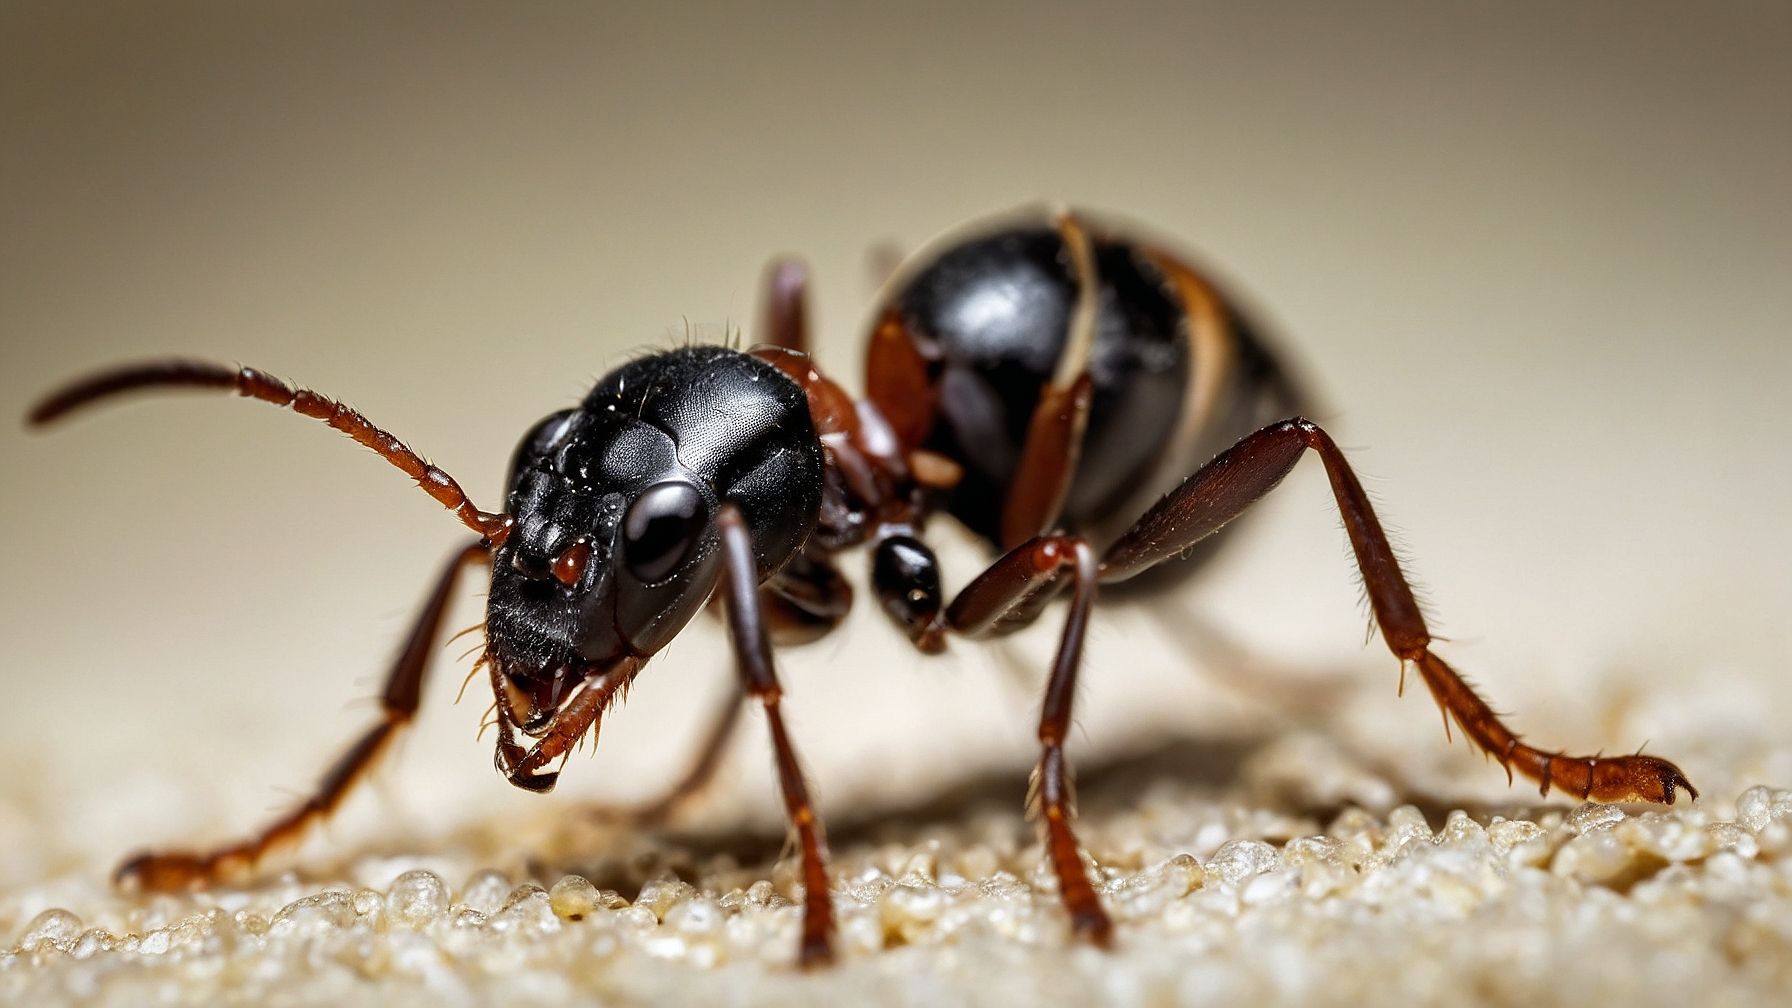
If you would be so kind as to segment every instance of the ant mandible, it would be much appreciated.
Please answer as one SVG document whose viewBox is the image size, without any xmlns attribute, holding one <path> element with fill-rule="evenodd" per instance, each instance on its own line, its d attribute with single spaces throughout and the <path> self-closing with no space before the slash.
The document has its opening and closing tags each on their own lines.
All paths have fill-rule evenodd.
<svg viewBox="0 0 1792 1008">
<path fill-rule="evenodd" d="M 120 882 L 153 891 L 201 887 L 245 876 L 262 856 L 332 810 L 417 709 L 433 644 L 460 571 L 476 561 L 492 564 L 482 658 L 495 698 L 497 770 L 521 789 L 550 791 L 564 759 L 649 660 L 718 592 L 743 689 L 766 713 L 786 810 L 800 849 L 805 913 L 797 961 L 808 967 L 831 960 L 833 922 L 823 834 L 781 714 L 771 641 L 824 635 L 845 617 L 852 591 L 832 564 L 835 552 L 863 544 L 871 551 L 871 583 L 883 606 L 922 652 L 943 652 L 947 632 L 982 639 L 1026 627 L 1068 586 L 1072 595 L 1045 692 L 1031 799 L 1074 931 L 1106 947 L 1114 931 L 1078 856 L 1065 745 L 1086 627 L 1099 585 L 1122 581 L 1191 550 L 1276 486 L 1309 448 L 1321 457 L 1384 640 L 1469 738 L 1507 769 L 1586 800 L 1674 803 L 1677 787 L 1698 795 L 1676 765 L 1648 755 L 1573 757 L 1525 745 L 1455 671 L 1433 653 L 1425 620 L 1367 497 L 1336 443 L 1298 411 L 1299 391 L 1250 324 L 1209 279 L 1133 228 L 1105 226 L 1086 213 L 1038 208 L 984 221 L 926 246 L 893 274 L 878 302 L 868 344 L 866 399 L 856 402 L 815 368 L 808 354 L 805 269 L 795 261 L 774 262 L 767 276 L 764 343 L 744 353 L 722 346 L 689 346 L 633 360 L 605 376 L 578 406 L 549 415 L 525 435 L 512 458 L 503 513 L 481 512 L 453 479 L 351 408 L 253 369 L 179 359 L 134 364 L 79 380 L 39 403 L 28 422 L 40 426 L 113 394 L 161 386 L 228 390 L 322 420 L 395 464 L 479 536 L 453 552 L 385 683 L 382 720 L 345 752 L 306 802 L 249 840 L 208 852 L 141 854 L 118 870 Z M 935 557 L 921 537 L 927 518 L 943 509 L 1002 553 L 947 605 Z M 691 793 L 710 769 L 742 703 L 736 694 L 691 776 L 666 801 Z"/>
</svg>

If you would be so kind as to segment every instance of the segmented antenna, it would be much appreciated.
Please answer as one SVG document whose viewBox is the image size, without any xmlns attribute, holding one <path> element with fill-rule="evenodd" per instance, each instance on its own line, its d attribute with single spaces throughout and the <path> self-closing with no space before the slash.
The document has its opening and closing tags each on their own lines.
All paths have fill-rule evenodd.
<svg viewBox="0 0 1792 1008">
<path fill-rule="evenodd" d="M 514 523 L 510 515 L 480 511 L 447 472 L 425 461 L 395 436 L 371 423 L 359 411 L 308 389 L 294 387 L 257 369 L 199 360 L 174 358 L 136 363 L 77 379 L 40 401 L 28 414 L 27 423 L 34 428 L 47 425 L 101 400 L 136 391 L 166 388 L 226 389 L 244 397 L 262 400 L 323 422 L 368 447 L 409 476 L 464 523 L 495 546 L 502 544 Z"/>
</svg>

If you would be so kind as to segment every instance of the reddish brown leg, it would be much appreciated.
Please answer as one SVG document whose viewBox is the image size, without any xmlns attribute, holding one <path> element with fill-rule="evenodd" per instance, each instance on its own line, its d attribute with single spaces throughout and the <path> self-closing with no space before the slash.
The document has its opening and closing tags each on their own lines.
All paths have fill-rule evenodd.
<svg viewBox="0 0 1792 1008">
<path fill-rule="evenodd" d="M 875 243 L 866 250 L 865 259 L 865 276 L 869 283 L 871 290 L 875 291 L 885 287 L 907 257 L 903 247 L 893 240 L 884 240 Z"/>
<path fill-rule="evenodd" d="M 826 560 L 800 554 L 758 589 L 762 618 L 773 642 L 787 646 L 811 642 L 835 628 L 849 610 L 852 597 L 851 586 Z M 684 776 L 659 798 L 624 814 L 627 819 L 647 825 L 661 825 L 677 815 L 687 803 L 708 788 L 721 766 L 738 728 L 746 694 L 737 681 L 707 726 L 698 755 Z"/>
<path fill-rule="evenodd" d="M 1507 768 L 1539 781 L 1543 795 L 1553 787 L 1586 800 L 1674 803 L 1677 788 L 1685 788 L 1696 800 L 1697 792 L 1673 763 L 1651 756 L 1579 757 L 1543 751 L 1523 743 L 1453 669 L 1429 650 L 1431 639 L 1422 613 L 1366 496 L 1339 448 L 1323 430 L 1305 419 L 1295 418 L 1258 430 L 1218 456 L 1155 505 L 1108 550 L 1101 566 L 1102 581 L 1120 581 L 1188 548 L 1219 529 L 1278 484 L 1308 448 L 1321 455 L 1384 640 L 1399 660 L 1413 663 L 1443 710 L 1455 719 L 1472 741 Z"/>
<path fill-rule="evenodd" d="M 731 688 L 705 732 L 703 745 L 686 774 L 659 798 L 634 810 L 629 816 L 633 821 L 648 825 L 660 825 L 670 820 L 691 800 L 706 789 L 722 766 L 727 750 L 737 731 L 745 698 L 744 691 L 738 684 Z"/>
<path fill-rule="evenodd" d="M 1038 732 L 1043 754 L 1032 782 L 1029 806 L 1045 822 L 1047 847 L 1075 932 L 1104 947 L 1112 943 L 1112 926 L 1084 870 L 1070 822 L 1075 814 L 1073 783 L 1062 749 L 1069 729 L 1084 635 L 1097 590 L 1098 570 L 1093 549 L 1080 537 L 1046 536 L 1032 539 L 1003 556 L 958 595 L 946 612 L 949 627 L 972 636 L 996 636 L 1028 622 L 1069 579 L 1075 590 L 1048 682 Z"/>
<path fill-rule="evenodd" d="M 388 678 L 381 700 L 383 719 L 351 746 L 323 777 L 313 797 L 248 840 L 206 853 L 177 852 L 140 854 L 119 868 L 114 879 L 121 886 L 149 891 L 174 891 L 200 888 L 244 878 L 270 849 L 299 839 L 308 825 L 336 810 L 354 782 L 361 778 L 400 728 L 411 722 L 418 707 L 433 645 L 461 570 L 470 562 L 489 558 L 483 542 L 474 542 L 456 553 L 436 582 Z"/>
<path fill-rule="evenodd" d="M 440 503 L 450 509 L 468 527 L 496 545 L 501 545 L 512 526 L 511 516 L 480 511 L 448 473 L 424 461 L 396 437 L 371 423 L 358 411 L 305 388 L 295 388 L 257 369 L 195 360 L 171 359 L 131 365 L 82 378 L 43 399 L 28 415 L 28 424 L 39 427 L 102 399 L 127 392 L 156 388 L 204 388 L 233 391 L 240 396 L 259 399 L 322 421 L 369 448 L 407 474 Z"/>
<path fill-rule="evenodd" d="M 1187 600 L 1171 594 L 1139 600 L 1144 612 L 1157 624 L 1161 631 L 1183 645 L 1194 664 L 1209 679 L 1240 696 L 1266 703 L 1285 713 L 1308 717 L 1333 711 L 1353 679 L 1343 670 L 1285 664 L 1269 659 L 1234 639 L 1226 630 L 1189 606 Z"/>
<path fill-rule="evenodd" d="M 1050 530 L 1057 520 L 1074 476 L 1092 402 L 1092 379 L 1084 372 L 1068 388 L 1060 389 L 1048 384 L 1042 388 L 1039 402 L 1031 419 L 1023 453 L 1007 496 L 1001 520 L 1003 546 L 1007 549 Z"/>
<path fill-rule="evenodd" d="M 489 663 L 498 713 L 498 738 L 495 761 L 498 770 L 513 786 L 539 793 L 550 792 L 557 783 L 559 772 L 542 770 L 551 762 L 565 759 L 588 732 L 594 735 L 606 708 L 631 683 L 643 660 L 630 656 L 605 666 L 592 666 L 579 686 L 548 721 L 534 747 L 525 751 L 514 735 L 519 723 L 513 691 L 495 662 Z"/>
<path fill-rule="evenodd" d="M 881 317 L 872 332 L 866 355 L 866 395 L 890 427 L 904 454 L 921 446 L 933 428 L 939 404 L 929 360 L 918 348 L 896 308 L 889 308 Z"/>
<path fill-rule="evenodd" d="M 761 587 L 760 596 L 764 618 L 776 644 L 788 646 L 812 642 L 832 631 L 849 613 L 853 599 L 852 587 L 821 551 L 799 553 Z"/>
<path fill-rule="evenodd" d="M 1000 529 L 1003 549 L 1011 549 L 1031 538 L 1053 530 L 1075 474 L 1092 401 L 1092 381 L 1085 368 L 1094 340 L 1100 281 L 1087 235 L 1073 217 L 1064 213 L 1055 223 L 1065 242 L 1078 283 L 1078 298 L 1072 312 L 1065 346 L 1052 379 L 1044 385 L 1030 421 L 1024 447 L 1004 503 Z"/>
<path fill-rule="evenodd" d="M 810 353 L 810 342 L 807 303 L 808 272 L 805 263 L 793 257 L 782 257 L 773 260 L 767 267 L 763 300 L 763 322 L 756 341 L 805 354 Z"/>
<path fill-rule="evenodd" d="M 804 889 L 804 922 L 797 963 L 806 969 L 832 961 L 833 916 L 822 828 L 809 796 L 800 763 L 780 713 L 781 692 L 760 607 L 756 556 L 751 538 L 739 511 L 729 503 L 720 509 L 716 521 L 722 537 L 724 568 L 721 590 L 727 609 L 731 642 L 744 689 L 761 703 L 767 717 L 787 813 L 800 848 Z"/>
</svg>

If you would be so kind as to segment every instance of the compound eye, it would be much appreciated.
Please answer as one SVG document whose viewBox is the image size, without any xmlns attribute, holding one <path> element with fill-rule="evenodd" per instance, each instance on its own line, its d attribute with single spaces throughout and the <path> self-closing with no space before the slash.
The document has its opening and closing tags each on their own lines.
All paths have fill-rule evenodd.
<svg viewBox="0 0 1792 1008">
<path fill-rule="evenodd" d="M 668 481 L 651 486 L 640 495 L 628 509 L 623 522 L 625 560 L 632 573 L 645 584 L 665 578 L 681 564 L 701 534 L 708 518 L 702 494 L 692 484 L 682 481 Z"/>
</svg>

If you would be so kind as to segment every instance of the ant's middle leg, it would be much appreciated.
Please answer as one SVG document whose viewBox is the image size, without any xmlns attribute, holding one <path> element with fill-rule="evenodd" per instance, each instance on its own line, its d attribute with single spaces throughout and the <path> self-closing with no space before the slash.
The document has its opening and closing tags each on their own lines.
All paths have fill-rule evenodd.
<svg viewBox="0 0 1792 1008">
<path fill-rule="evenodd" d="M 1538 781 L 1545 796 L 1552 786 L 1586 800 L 1673 803 L 1682 786 L 1696 799 L 1697 793 L 1676 765 L 1652 756 L 1582 757 L 1541 750 L 1523 743 L 1452 668 L 1429 650 L 1432 639 L 1422 613 L 1364 491 L 1335 442 L 1319 426 L 1299 417 L 1270 425 L 1246 437 L 1201 468 L 1150 509 L 1107 552 L 1101 563 L 1101 580 L 1120 581 L 1177 554 L 1215 532 L 1279 484 L 1308 448 L 1321 456 L 1383 638 L 1400 662 L 1414 664 L 1439 705 L 1454 718 L 1471 740 L 1505 767 Z"/>
<path fill-rule="evenodd" d="M 1000 636 L 1030 623 L 1069 580 L 1075 589 L 1048 681 L 1038 732 L 1043 752 L 1030 789 L 1029 808 L 1044 819 L 1048 852 L 1075 932 L 1104 947 L 1112 942 L 1112 925 L 1085 872 L 1070 821 L 1076 815 L 1072 777 L 1062 749 L 1069 729 L 1083 642 L 1097 589 L 1098 569 L 1093 549 L 1082 538 L 1053 535 L 1036 537 L 1009 551 L 964 588 L 947 608 L 946 623 L 953 630 L 974 637 Z"/>
<path fill-rule="evenodd" d="M 431 652 L 461 570 L 472 562 L 490 558 L 483 539 L 459 550 L 441 573 L 387 679 L 381 699 L 383 717 L 338 759 L 319 784 L 316 792 L 301 805 L 247 840 L 208 852 L 145 853 L 120 866 L 114 880 L 122 886 L 148 891 L 175 891 L 201 888 L 245 877 L 265 854 L 275 847 L 299 839 L 307 826 L 335 811 L 355 781 L 362 777 L 399 729 L 411 722 L 419 705 Z"/>
</svg>

